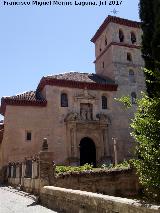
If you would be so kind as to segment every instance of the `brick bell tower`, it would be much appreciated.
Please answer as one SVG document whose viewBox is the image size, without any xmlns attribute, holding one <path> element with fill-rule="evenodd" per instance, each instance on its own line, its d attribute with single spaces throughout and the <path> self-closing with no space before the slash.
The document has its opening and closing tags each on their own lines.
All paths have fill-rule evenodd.
<svg viewBox="0 0 160 213">
<path fill-rule="evenodd" d="M 142 32 L 139 21 L 137 22 L 112 16 L 108 16 L 103 23 L 99 28 L 91 40 L 95 45 L 95 68 L 96 74 L 108 77 L 115 81 L 116 84 L 118 84 L 118 88 L 117 93 L 113 94 L 112 103 L 111 109 L 108 110 L 108 113 L 112 121 L 112 137 L 116 137 L 117 139 L 119 154 L 119 160 L 122 160 L 130 158 L 132 154 L 129 150 L 133 140 L 130 135 L 130 131 L 129 126 L 131 118 L 136 109 L 136 98 L 140 96 L 141 92 L 146 90 L 144 74 L 143 75 L 142 67 L 144 67 L 144 62 L 141 55 L 141 40 Z M 131 110 L 125 111 L 121 104 L 114 99 L 123 96 L 130 96 L 133 106 Z"/>
</svg>

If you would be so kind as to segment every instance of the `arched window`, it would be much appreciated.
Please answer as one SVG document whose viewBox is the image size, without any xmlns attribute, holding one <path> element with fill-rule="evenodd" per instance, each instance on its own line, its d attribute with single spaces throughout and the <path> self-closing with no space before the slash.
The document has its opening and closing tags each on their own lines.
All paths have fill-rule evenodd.
<svg viewBox="0 0 160 213">
<path fill-rule="evenodd" d="M 119 38 L 120 42 L 123 42 L 124 40 L 124 34 L 122 30 L 119 30 Z"/>
<path fill-rule="evenodd" d="M 107 38 L 105 35 L 105 45 L 106 47 L 108 43 Z"/>
<path fill-rule="evenodd" d="M 132 44 L 136 43 L 136 36 L 134 32 L 131 32 L 131 40 Z"/>
<path fill-rule="evenodd" d="M 131 53 L 127 53 L 127 61 L 131 61 L 130 62 L 132 61 L 132 57 Z"/>
<path fill-rule="evenodd" d="M 131 95 L 131 100 L 132 104 L 136 104 L 136 100 L 137 96 L 135 92 L 132 92 Z"/>
<path fill-rule="evenodd" d="M 62 93 L 61 96 L 61 107 L 68 107 L 68 97 L 66 93 Z"/>
<path fill-rule="evenodd" d="M 107 101 L 107 97 L 106 96 L 102 96 L 102 109 L 107 109 L 107 104 L 108 106 Z"/>
<path fill-rule="evenodd" d="M 100 40 L 99 47 L 99 52 L 103 51 L 102 50 L 102 40 Z"/>
</svg>

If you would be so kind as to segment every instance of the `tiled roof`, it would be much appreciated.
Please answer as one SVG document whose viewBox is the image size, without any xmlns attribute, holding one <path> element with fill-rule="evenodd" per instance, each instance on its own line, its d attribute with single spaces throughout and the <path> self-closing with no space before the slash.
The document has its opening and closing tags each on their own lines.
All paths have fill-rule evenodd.
<svg viewBox="0 0 160 213">
<path fill-rule="evenodd" d="M 84 73 L 74 72 L 71 72 L 62 74 L 43 77 L 40 82 L 38 86 L 36 91 L 31 91 L 16 95 L 15 96 L 5 97 L 4 96 L 1 100 L 0 114 L 4 115 L 6 107 L 6 105 L 10 105 L 33 106 L 38 106 L 42 107 L 46 106 L 47 102 L 47 100 L 42 96 L 41 92 L 45 85 L 53 85 L 62 87 L 75 88 L 85 89 L 85 88 L 93 90 L 117 91 L 117 86 L 114 82 L 114 81 L 106 77 L 103 77 L 99 75 L 95 74 Z"/>
<path fill-rule="evenodd" d="M 1 99 L 1 103 L 0 112 L 3 116 L 4 115 L 6 107 L 6 105 L 16 105 L 27 106 L 25 105 L 30 106 L 39 106 L 41 107 L 46 106 L 47 102 L 42 96 L 40 92 L 38 91 L 30 91 L 28 92 L 27 92 L 13 96 L 8 97 L 4 97 Z"/>
<path fill-rule="evenodd" d="M 106 84 L 114 84 L 114 81 L 106 77 L 95 74 L 85 73 L 74 72 L 71 72 L 67 73 L 61 74 L 49 76 L 44 77 L 47 79 L 51 79 L 64 80 L 69 81 L 82 82 L 89 83 Z"/>
<path fill-rule="evenodd" d="M 91 40 L 93 42 L 95 42 L 97 39 L 105 29 L 110 22 L 115 23 L 122 25 L 123 25 L 135 28 L 139 28 L 141 27 L 141 23 L 139 22 L 126 19 L 120 18 L 121 17 L 112 16 L 108 16 L 104 21 L 95 34 Z"/>
<path fill-rule="evenodd" d="M 90 90 L 102 90 L 115 91 L 117 90 L 117 86 L 114 81 L 106 77 L 101 76 L 96 74 L 83 73 L 75 72 L 71 72 L 67 73 L 56 75 L 47 76 L 42 78 L 38 86 L 38 90 L 41 91 L 45 86 L 46 85 L 58 86 L 62 87 L 75 88 L 84 89 L 86 88 Z"/>
<path fill-rule="evenodd" d="M 25 92 L 21 94 L 15 95 L 16 96 L 5 97 L 4 99 L 9 101 L 10 100 L 21 101 L 36 102 L 43 102 L 46 100 L 40 95 L 41 94 L 35 91 L 28 91 L 30 92 Z"/>
</svg>

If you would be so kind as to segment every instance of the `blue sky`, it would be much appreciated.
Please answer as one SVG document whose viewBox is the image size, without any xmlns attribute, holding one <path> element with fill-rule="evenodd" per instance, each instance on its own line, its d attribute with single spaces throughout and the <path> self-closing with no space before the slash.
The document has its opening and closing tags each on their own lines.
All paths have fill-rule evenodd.
<svg viewBox="0 0 160 213">
<path fill-rule="evenodd" d="M 110 12 L 115 8 L 118 12 L 117 16 L 125 18 L 139 21 L 138 8 L 138 0 L 131 1 L 129 0 L 123 0 L 121 6 L 110 6 L 107 4 L 106 6 L 53 6 L 4 6 L 2 0 L 1 0 L 0 7 L 0 97 L 14 95 L 22 92 L 36 89 L 36 87 L 42 76 L 70 71 L 90 72 L 94 72 L 94 45 L 89 41 L 107 16 L 114 14 Z M 108 3 L 109 0 L 105 1 Z"/>
</svg>

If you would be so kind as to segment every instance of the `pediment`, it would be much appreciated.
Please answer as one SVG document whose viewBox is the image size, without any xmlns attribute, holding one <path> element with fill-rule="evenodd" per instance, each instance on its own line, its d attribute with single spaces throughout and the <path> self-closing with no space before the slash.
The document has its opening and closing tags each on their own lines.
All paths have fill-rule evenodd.
<svg viewBox="0 0 160 213">
<path fill-rule="evenodd" d="M 81 99 L 86 100 L 84 99 L 89 100 L 95 100 L 96 98 L 96 96 L 91 95 L 87 89 L 84 89 L 83 93 L 81 93 L 75 96 L 75 99 L 79 100 L 77 99 L 83 100 Z"/>
</svg>

